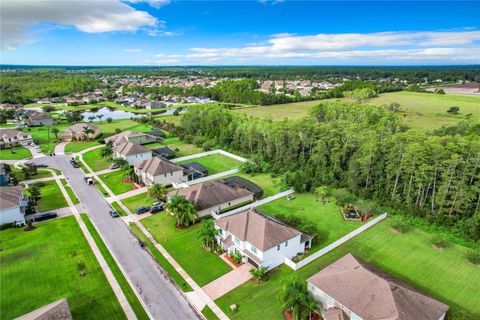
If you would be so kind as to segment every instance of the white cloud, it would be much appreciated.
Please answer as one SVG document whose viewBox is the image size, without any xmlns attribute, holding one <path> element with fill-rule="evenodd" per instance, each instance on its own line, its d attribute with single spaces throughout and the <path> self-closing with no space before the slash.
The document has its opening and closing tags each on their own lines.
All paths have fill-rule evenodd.
<svg viewBox="0 0 480 320">
<path fill-rule="evenodd" d="M 123 49 L 124 52 L 131 53 L 136 53 L 141 52 L 141 49 L 137 48 L 127 48 Z"/>
<path fill-rule="evenodd" d="M 150 6 L 158 9 L 159 8 L 170 3 L 172 1 L 168 0 L 126 0 L 126 2 L 133 3 L 146 3 Z"/>
<path fill-rule="evenodd" d="M 147 12 L 137 10 L 118 0 L 74 0 L 70 1 L 58 0 L 0 0 L 1 20 L 0 29 L 2 50 L 10 50 L 22 45 L 34 42 L 36 39 L 31 29 L 35 26 L 42 23 L 51 23 L 76 27 L 78 30 L 89 33 L 96 33 L 118 31 L 134 32 L 145 27 L 153 29 L 157 28 L 162 24 Z"/>
</svg>

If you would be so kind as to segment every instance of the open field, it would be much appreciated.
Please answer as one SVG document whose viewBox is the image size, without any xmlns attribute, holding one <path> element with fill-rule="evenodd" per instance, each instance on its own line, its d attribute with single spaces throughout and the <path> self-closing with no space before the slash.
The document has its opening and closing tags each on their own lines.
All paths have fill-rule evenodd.
<svg viewBox="0 0 480 320">
<path fill-rule="evenodd" d="M 66 207 L 68 206 L 68 204 L 55 180 L 50 181 L 42 182 L 43 186 L 39 188 L 40 190 L 41 197 L 37 204 L 38 210 L 41 212 L 53 210 Z M 25 194 L 29 195 L 28 189 L 26 189 Z"/>
<path fill-rule="evenodd" d="M 101 156 L 101 149 L 103 148 L 98 148 L 87 152 L 82 155 L 82 157 L 85 162 L 94 172 L 101 171 L 107 169 L 111 163 Z"/>
<path fill-rule="evenodd" d="M 177 229 L 175 226 L 175 218 L 166 212 L 162 212 L 141 220 L 142 224 L 148 229 L 155 238 L 174 258 L 197 283 L 198 285 L 203 286 L 230 271 L 231 267 L 229 266 L 219 257 L 213 253 L 205 251 L 199 238 L 199 232 L 202 227 L 202 221 L 184 229 Z"/>
<path fill-rule="evenodd" d="M 125 182 L 123 176 L 124 174 L 122 170 L 119 170 L 111 172 L 98 176 L 111 191 L 116 195 L 124 193 L 134 188 L 134 184 L 130 182 Z"/>
<path fill-rule="evenodd" d="M 76 142 L 71 142 L 65 145 L 65 152 L 68 153 L 76 153 L 88 148 L 93 147 L 100 144 L 99 143 L 98 141 L 74 141 Z"/>
<path fill-rule="evenodd" d="M 241 162 L 237 160 L 221 154 L 213 154 L 202 157 L 193 159 L 180 162 L 178 163 L 181 164 L 191 162 L 195 162 L 199 163 L 208 169 L 208 174 L 211 175 L 237 168 L 240 166 Z"/>
<path fill-rule="evenodd" d="M 6 149 L 0 150 L 0 160 L 20 160 L 32 157 L 30 152 L 27 148 L 23 147 L 14 147 L 16 148 Z"/>
<path fill-rule="evenodd" d="M 81 214 L 81 216 L 100 251 L 107 263 L 127 299 L 135 314 L 139 320 L 148 320 L 149 318 L 146 312 L 141 303 L 138 299 L 130 285 L 123 274 L 109 251 L 104 243 L 90 220 L 86 214 Z"/>
<path fill-rule="evenodd" d="M 74 319 L 126 319 L 124 314 L 114 294 L 88 244 L 76 222 L 74 217 L 67 217 L 50 221 L 36 224 L 36 230 L 26 232 L 19 228 L 0 231 L 1 244 L 0 259 L 0 294 L 0 308 L 2 312 L 2 319 L 11 319 L 17 317 L 62 298 L 67 298 Z M 85 275 L 81 275 L 79 269 L 85 266 Z"/>
<path fill-rule="evenodd" d="M 241 113 L 256 117 L 265 118 L 270 118 L 276 121 L 280 121 L 286 118 L 293 120 L 299 119 L 304 117 L 308 115 L 311 108 L 321 102 L 330 101 L 330 99 L 326 100 L 316 100 L 274 105 L 266 106 L 261 106 L 251 107 L 239 109 L 235 109 L 235 111 Z"/>
<path fill-rule="evenodd" d="M 480 317 L 480 307 L 476 296 L 471 292 L 477 292 L 480 285 L 479 267 L 472 264 L 465 258 L 468 248 L 454 244 L 440 251 L 432 246 L 431 239 L 433 235 L 413 227 L 409 233 L 402 234 L 391 231 L 391 223 L 397 218 L 391 217 L 382 222 L 296 272 L 284 265 L 275 270 L 271 278 L 265 283 L 259 285 L 252 281 L 246 283 L 230 292 L 216 301 L 220 308 L 232 319 L 282 319 L 281 305 L 278 298 L 281 293 L 283 284 L 287 283 L 298 277 L 305 279 L 322 269 L 345 254 L 350 253 L 378 267 L 384 271 L 415 287 L 423 293 L 431 296 L 449 305 L 454 311 L 463 308 L 473 313 L 475 317 Z M 229 309 L 230 304 L 237 304 L 239 308 L 236 314 Z"/>
</svg>

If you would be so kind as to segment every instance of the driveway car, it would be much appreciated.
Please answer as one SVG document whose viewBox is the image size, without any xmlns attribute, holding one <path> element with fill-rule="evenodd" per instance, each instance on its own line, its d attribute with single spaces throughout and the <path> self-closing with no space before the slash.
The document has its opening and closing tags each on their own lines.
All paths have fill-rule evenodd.
<svg viewBox="0 0 480 320">
<path fill-rule="evenodd" d="M 150 209 L 150 213 L 154 214 L 158 212 L 160 212 L 164 210 L 163 204 L 159 204 L 157 205 L 153 205 Z"/>
<path fill-rule="evenodd" d="M 141 214 L 145 213 L 149 211 L 149 208 L 147 207 L 140 207 L 136 209 L 136 214 Z"/>
</svg>

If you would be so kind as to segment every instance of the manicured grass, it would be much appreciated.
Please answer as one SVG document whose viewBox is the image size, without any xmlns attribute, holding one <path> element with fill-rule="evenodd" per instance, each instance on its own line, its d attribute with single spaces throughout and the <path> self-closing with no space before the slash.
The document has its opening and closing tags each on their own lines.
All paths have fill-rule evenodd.
<svg viewBox="0 0 480 320">
<path fill-rule="evenodd" d="M 68 153 L 77 153 L 85 149 L 95 146 L 99 145 L 99 142 L 97 141 L 74 141 L 76 142 L 71 142 L 65 145 L 65 152 Z"/>
<path fill-rule="evenodd" d="M 148 207 L 152 205 L 155 201 L 149 197 L 147 193 L 142 193 L 144 194 L 140 194 L 121 200 L 124 205 L 133 213 L 135 213 L 135 210 L 140 207 L 146 206 Z"/>
<path fill-rule="evenodd" d="M 158 250 L 153 244 L 142 232 L 139 227 L 132 223 L 129 226 L 139 239 L 143 242 L 147 249 L 152 255 L 160 266 L 164 269 L 180 288 L 185 292 L 193 291 L 190 286 Z"/>
<path fill-rule="evenodd" d="M 193 159 L 180 162 L 178 163 L 181 164 L 191 162 L 195 162 L 199 163 L 208 169 L 208 174 L 211 175 L 218 173 L 227 171 L 236 168 L 238 168 L 241 162 L 237 160 L 221 154 L 213 154 L 202 157 Z"/>
<path fill-rule="evenodd" d="M 480 316 L 480 307 L 477 296 L 471 292 L 477 292 L 480 285 L 479 268 L 468 261 L 465 256 L 469 249 L 452 243 L 447 249 L 439 251 L 432 246 L 431 241 L 432 235 L 416 228 L 405 234 L 391 232 L 391 225 L 396 218 L 391 217 L 368 230 L 296 272 L 284 265 L 274 271 L 273 275 L 266 283 L 258 285 L 251 281 L 246 283 L 223 296 L 216 301 L 220 308 L 232 319 L 282 319 L 281 307 L 278 297 L 281 293 L 283 284 L 291 281 L 296 277 L 306 279 L 349 252 L 368 262 L 426 294 L 431 296 L 449 305 L 454 311 L 463 308 L 473 313 L 475 318 Z M 229 310 L 230 304 L 236 304 L 240 307 L 236 313 Z"/>
<path fill-rule="evenodd" d="M 158 143 L 145 145 L 147 147 L 151 149 L 166 146 L 175 151 L 177 157 L 181 157 L 198 153 L 203 152 L 202 148 L 198 147 L 194 145 L 183 142 L 177 137 L 167 137 L 167 138 Z"/>
<path fill-rule="evenodd" d="M 40 212 L 48 211 L 66 207 L 68 207 L 68 204 L 55 180 L 50 181 L 41 182 L 44 186 L 40 187 L 41 199 L 38 201 L 37 206 Z M 27 195 L 29 194 L 28 189 L 26 189 L 25 192 Z"/>
<path fill-rule="evenodd" d="M 202 227 L 203 221 L 184 229 L 177 229 L 175 226 L 175 218 L 169 214 L 163 212 L 141 220 L 141 222 L 151 233 L 155 238 L 172 256 L 197 283 L 198 285 L 203 286 L 223 275 L 230 271 L 231 267 L 226 264 L 222 259 L 215 254 L 205 251 L 199 238 L 199 233 Z"/>
<path fill-rule="evenodd" d="M 274 177 L 270 174 L 265 173 L 253 174 L 237 173 L 232 176 L 239 176 L 249 180 L 260 186 L 264 191 L 263 197 L 271 196 L 283 191 L 287 190 L 287 188 L 283 187 L 281 181 L 281 177 Z"/>
<path fill-rule="evenodd" d="M 111 163 L 106 159 L 101 156 L 101 149 L 103 148 L 99 148 L 92 150 L 83 154 L 82 157 L 86 164 L 95 172 L 104 170 L 108 169 L 108 168 Z"/>
<path fill-rule="evenodd" d="M 51 177 L 52 175 L 50 171 L 42 169 L 37 169 L 37 174 L 26 178 L 24 173 L 23 173 L 21 169 L 11 166 L 12 172 L 15 176 L 19 182 L 27 180 L 31 180 L 43 178 Z"/>
<path fill-rule="evenodd" d="M 152 125 L 140 124 L 130 119 L 124 119 L 122 120 L 115 120 L 110 123 L 105 122 L 99 123 L 94 123 L 102 127 L 102 137 L 104 138 L 115 134 L 115 129 L 119 129 L 122 131 L 129 131 L 127 130 L 141 132 L 149 131 L 152 129 Z"/>
<path fill-rule="evenodd" d="M 105 259 L 110 269 L 115 277 L 127 299 L 135 314 L 139 320 L 143 319 L 147 320 L 149 319 L 148 315 L 140 302 L 134 292 L 130 285 L 126 279 L 104 243 L 90 220 L 86 214 L 81 214 L 82 219 L 85 223 L 89 231 L 92 236 L 102 255 Z"/>
<path fill-rule="evenodd" d="M 30 152 L 27 148 L 23 147 L 15 147 L 13 148 L 0 150 L 0 160 L 20 160 L 28 158 L 32 157 Z"/>
<path fill-rule="evenodd" d="M 60 132 L 71 125 L 64 123 L 51 126 L 47 126 L 33 127 L 22 129 L 22 131 L 27 133 L 31 135 L 35 143 L 39 144 L 43 153 L 50 153 L 54 151 L 56 144 L 55 140 L 56 140 L 55 136 L 52 132 L 52 128 L 57 128 Z M 60 137 L 61 133 L 58 133 L 57 136 Z"/>
<path fill-rule="evenodd" d="M 206 318 L 208 320 L 215 320 L 219 319 L 213 311 L 206 305 L 202 311 L 202 313 Z"/>
<path fill-rule="evenodd" d="M 273 201 L 258 207 L 260 211 L 269 215 L 274 216 L 280 214 L 287 216 L 294 216 L 306 221 L 313 223 L 317 226 L 319 234 L 315 237 L 315 243 L 309 251 L 310 254 L 326 246 L 359 227 L 364 224 L 362 222 L 344 221 L 340 213 L 339 208 L 332 199 L 324 204 L 316 201 L 316 197 L 310 193 L 305 194 L 295 194 L 295 199 L 289 201 L 283 198 Z"/>
<path fill-rule="evenodd" d="M 125 182 L 123 176 L 124 174 L 122 170 L 119 170 L 111 172 L 98 176 L 111 191 L 116 195 L 124 193 L 133 189 L 134 185 L 133 183 L 129 182 Z"/>
<path fill-rule="evenodd" d="M 65 179 L 61 179 L 61 181 L 72 202 L 76 205 L 76 204 L 80 203 L 80 202 L 75 195 L 72 189 Z"/>
<path fill-rule="evenodd" d="M 309 114 L 310 110 L 313 106 L 317 105 L 321 102 L 327 100 L 315 100 L 311 101 L 306 101 L 293 103 L 264 106 L 249 107 L 240 109 L 235 109 L 235 111 L 241 113 L 249 115 L 255 117 L 266 118 L 270 118 L 276 121 L 280 121 L 286 119 L 294 120 L 303 118 Z"/>
<path fill-rule="evenodd" d="M 95 185 L 97 189 L 101 192 L 104 197 L 108 197 L 110 196 L 108 192 L 104 189 L 100 183 L 96 182 L 95 181 Z"/>
<path fill-rule="evenodd" d="M 2 319 L 11 319 L 17 317 L 65 297 L 69 304 L 74 319 L 126 319 L 124 314 L 112 290 L 79 227 L 74 217 L 65 217 L 60 219 L 36 224 L 36 229 L 26 233 L 23 228 L 5 230 L 0 232 L 1 243 L 0 260 L 0 308 L 2 312 Z M 82 277 L 78 268 L 79 263 L 85 265 L 86 274 Z"/>
<path fill-rule="evenodd" d="M 127 216 L 127 214 L 120 206 L 117 202 L 113 202 L 112 204 L 111 202 L 112 207 L 119 213 L 119 215 L 123 216 Z"/>
</svg>

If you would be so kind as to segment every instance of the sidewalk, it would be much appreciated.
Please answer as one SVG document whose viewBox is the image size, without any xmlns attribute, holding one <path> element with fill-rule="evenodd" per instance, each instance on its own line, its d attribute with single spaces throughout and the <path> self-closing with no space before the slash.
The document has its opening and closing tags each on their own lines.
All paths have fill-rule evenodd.
<svg viewBox="0 0 480 320">
<path fill-rule="evenodd" d="M 105 145 L 98 145 L 96 146 L 90 147 L 86 149 L 82 150 L 79 152 L 74 155 L 81 155 L 88 152 L 104 146 Z"/>
<path fill-rule="evenodd" d="M 149 190 L 148 189 L 147 187 L 143 187 L 141 188 L 135 189 L 121 194 L 114 197 L 111 197 L 105 199 L 110 203 L 128 198 L 134 196 L 145 193 Z"/>
<path fill-rule="evenodd" d="M 64 155 L 65 153 L 64 149 L 65 149 L 66 144 L 70 143 L 68 142 L 60 142 L 60 143 L 56 145 L 54 152 L 57 155 Z"/>
</svg>

